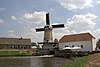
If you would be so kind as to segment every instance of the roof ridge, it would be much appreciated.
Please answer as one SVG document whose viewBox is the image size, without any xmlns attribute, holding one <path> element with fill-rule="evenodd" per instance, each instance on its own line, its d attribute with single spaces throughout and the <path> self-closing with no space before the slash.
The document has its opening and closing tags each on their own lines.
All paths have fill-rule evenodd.
<svg viewBox="0 0 100 67">
<path fill-rule="evenodd" d="M 0 39 L 30 39 L 28 38 L 21 38 L 23 37 L 19 38 L 8 37 L 0 37 Z"/>
</svg>

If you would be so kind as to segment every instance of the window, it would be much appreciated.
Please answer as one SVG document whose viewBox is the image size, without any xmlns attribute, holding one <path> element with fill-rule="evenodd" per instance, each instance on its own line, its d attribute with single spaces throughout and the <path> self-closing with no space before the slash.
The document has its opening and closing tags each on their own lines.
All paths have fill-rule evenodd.
<svg viewBox="0 0 100 67">
<path fill-rule="evenodd" d="M 18 49 L 18 46 L 16 44 L 15 49 Z"/>
<path fill-rule="evenodd" d="M 68 47 L 68 45 L 64 46 L 67 47 Z"/>
<path fill-rule="evenodd" d="M 83 48 L 83 45 L 81 45 L 81 48 Z"/>
<path fill-rule="evenodd" d="M 14 45 L 12 45 L 11 48 L 14 49 Z"/>
<path fill-rule="evenodd" d="M 52 46 L 55 47 L 57 45 L 55 44 Z"/>
<path fill-rule="evenodd" d="M 26 49 L 26 46 L 24 46 L 24 49 Z"/>
<path fill-rule="evenodd" d="M 74 47 L 74 45 L 71 46 Z"/>
</svg>

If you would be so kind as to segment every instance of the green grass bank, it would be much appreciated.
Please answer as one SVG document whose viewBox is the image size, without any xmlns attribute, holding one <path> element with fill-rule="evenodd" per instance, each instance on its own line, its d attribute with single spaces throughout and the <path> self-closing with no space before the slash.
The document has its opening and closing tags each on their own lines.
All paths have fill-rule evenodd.
<svg viewBox="0 0 100 67">
<path fill-rule="evenodd" d="M 85 57 L 73 57 L 69 59 L 72 61 L 72 62 L 68 64 L 65 65 L 65 67 L 86 67 L 87 61 L 88 63 L 88 56 L 83 56 Z"/>
<path fill-rule="evenodd" d="M 74 57 L 70 58 L 71 62 L 70 63 L 65 65 L 65 67 L 100 67 L 100 65 L 97 64 L 100 64 L 99 60 L 100 62 L 100 53 L 93 53 L 95 54 L 91 54 L 87 56 L 79 57 Z"/>
<path fill-rule="evenodd" d="M 34 51 L 27 50 L 25 51 L 20 51 L 22 50 L 16 51 L 6 51 L 2 50 L 4 51 L 0 51 L 0 57 L 7 56 L 38 56 L 43 55 L 41 53 Z"/>
</svg>

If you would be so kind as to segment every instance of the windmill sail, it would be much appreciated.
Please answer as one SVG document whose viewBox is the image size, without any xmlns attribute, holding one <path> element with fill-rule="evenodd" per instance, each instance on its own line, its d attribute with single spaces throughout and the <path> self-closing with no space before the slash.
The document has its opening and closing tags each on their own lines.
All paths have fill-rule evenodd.
<svg viewBox="0 0 100 67">
<path fill-rule="evenodd" d="M 46 25 L 50 25 L 49 18 L 49 13 L 47 13 L 46 16 Z"/>
<path fill-rule="evenodd" d="M 44 28 L 39 28 L 35 29 L 37 31 L 35 32 L 44 31 Z"/>
<path fill-rule="evenodd" d="M 52 32 L 53 28 L 63 28 L 64 26 L 64 24 L 52 25 L 50 25 L 49 14 L 48 12 L 46 15 L 46 26 L 45 24 L 44 28 L 36 28 L 36 32 L 39 32 L 44 31 L 44 38 L 43 42 L 38 42 L 38 44 L 43 44 L 43 49 L 48 49 L 52 50 L 53 46 L 53 44 L 57 44 L 59 43 L 55 43 L 53 40 Z M 40 38 L 41 38 L 41 37 L 40 36 Z"/>
<path fill-rule="evenodd" d="M 64 24 L 59 24 L 57 25 L 52 25 L 52 28 L 64 28 Z"/>
</svg>

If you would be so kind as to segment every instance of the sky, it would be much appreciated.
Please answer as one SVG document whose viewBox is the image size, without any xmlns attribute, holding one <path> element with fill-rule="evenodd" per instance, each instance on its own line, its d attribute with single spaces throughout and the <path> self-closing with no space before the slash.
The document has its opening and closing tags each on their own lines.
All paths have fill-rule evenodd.
<svg viewBox="0 0 100 67">
<path fill-rule="evenodd" d="M 65 28 L 63 28 L 53 29 L 53 38 L 56 39 L 54 38 L 60 39 L 62 36 L 71 34 L 75 34 L 88 32 L 92 34 L 92 35 L 96 37 L 96 39 L 100 38 L 100 0 L 0 0 L 0 37 L 20 38 L 20 37 L 24 38 L 28 38 L 31 39 L 32 42 L 38 42 L 43 40 L 43 32 L 37 32 L 36 33 L 35 28 L 43 28 L 45 24 L 45 15 L 46 13 L 50 13 L 50 21 L 51 25 L 54 24 L 64 24 L 65 26 Z"/>
</svg>

